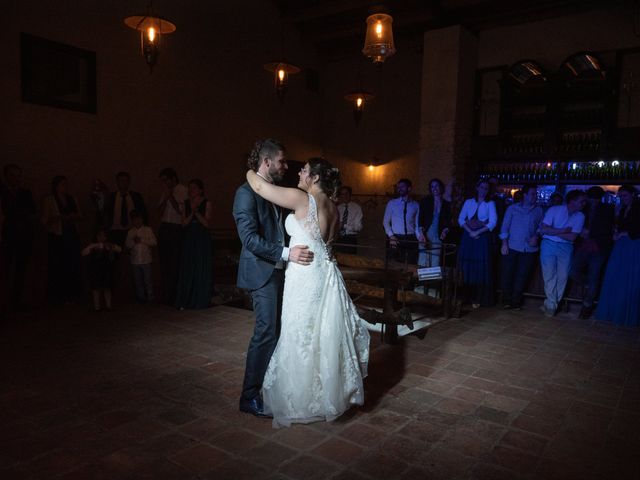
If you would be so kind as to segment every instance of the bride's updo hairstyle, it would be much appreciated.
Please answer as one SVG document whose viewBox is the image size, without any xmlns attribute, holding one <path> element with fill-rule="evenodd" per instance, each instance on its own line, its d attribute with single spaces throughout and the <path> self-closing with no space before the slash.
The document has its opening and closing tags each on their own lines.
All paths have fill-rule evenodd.
<svg viewBox="0 0 640 480">
<path fill-rule="evenodd" d="M 318 176 L 318 182 L 322 191 L 332 198 L 336 196 L 341 185 L 340 174 L 338 169 L 333 167 L 332 164 L 325 159 L 320 157 L 313 157 L 308 160 L 310 176 Z"/>
<path fill-rule="evenodd" d="M 279 152 L 285 152 L 284 146 L 276 140 L 271 138 L 256 141 L 253 148 L 249 154 L 247 160 L 247 165 L 249 169 L 256 171 L 258 170 L 262 162 L 266 158 L 274 159 L 277 156 Z"/>
</svg>

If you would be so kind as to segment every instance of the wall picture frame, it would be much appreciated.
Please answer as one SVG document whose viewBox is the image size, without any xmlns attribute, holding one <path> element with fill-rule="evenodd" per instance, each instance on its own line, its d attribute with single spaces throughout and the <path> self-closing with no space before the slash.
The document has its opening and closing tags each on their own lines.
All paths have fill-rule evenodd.
<svg viewBox="0 0 640 480">
<path fill-rule="evenodd" d="M 63 44 L 25 33 L 21 33 L 20 43 L 21 53 L 21 94 L 23 102 L 94 114 L 97 112 L 96 57 L 95 52 Z"/>
</svg>

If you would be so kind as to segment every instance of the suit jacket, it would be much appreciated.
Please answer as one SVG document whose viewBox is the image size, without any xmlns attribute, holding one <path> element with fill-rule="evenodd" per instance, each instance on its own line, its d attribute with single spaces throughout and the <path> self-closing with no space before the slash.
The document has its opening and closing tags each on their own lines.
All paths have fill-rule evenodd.
<svg viewBox="0 0 640 480">
<path fill-rule="evenodd" d="M 281 259 L 284 242 L 284 228 L 279 228 L 274 205 L 256 194 L 247 183 L 245 183 L 236 190 L 233 208 L 233 214 L 242 246 L 238 269 L 237 287 L 252 290 L 260 288 L 265 285 L 273 273 L 276 263 Z"/>
<path fill-rule="evenodd" d="M 128 191 L 129 194 L 134 204 L 134 209 L 141 213 L 145 225 L 148 224 L 148 213 L 143 199 L 141 194 L 133 191 Z M 110 192 L 108 195 L 105 209 L 107 224 L 107 228 L 112 228 L 114 216 L 114 211 L 116 196 L 119 192 Z"/>
<path fill-rule="evenodd" d="M 419 206 L 419 226 L 424 229 L 424 233 L 426 234 L 433 220 L 434 208 L 434 199 L 432 195 L 428 195 L 421 200 Z M 449 201 L 442 199 L 441 209 L 438 223 L 439 231 L 440 235 L 444 229 L 451 227 L 451 204 Z"/>
<path fill-rule="evenodd" d="M 584 210 L 585 216 L 585 228 L 589 228 L 589 239 L 595 242 L 602 253 L 607 254 L 613 245 L 613 234 L 615 223 L 615 213 L 613 205 L 607 204 L 599 203 L 593 211 L 588 208 Z"/>
</svg>

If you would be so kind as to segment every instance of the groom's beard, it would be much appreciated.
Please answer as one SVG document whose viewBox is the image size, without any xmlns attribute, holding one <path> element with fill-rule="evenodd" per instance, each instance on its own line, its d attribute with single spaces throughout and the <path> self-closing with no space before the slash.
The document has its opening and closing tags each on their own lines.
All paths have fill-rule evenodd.
<svg viewBox="0 0 640 480">
<path fill-rule="evenodd" d="M 274 168 L 268 172 L 272 180 L 275 184 L 279 184 L 282 180 L 284 177 L 284 173 L 286 172 L 281 172 L 281 171 L 275 168 Z"/>
</svg>

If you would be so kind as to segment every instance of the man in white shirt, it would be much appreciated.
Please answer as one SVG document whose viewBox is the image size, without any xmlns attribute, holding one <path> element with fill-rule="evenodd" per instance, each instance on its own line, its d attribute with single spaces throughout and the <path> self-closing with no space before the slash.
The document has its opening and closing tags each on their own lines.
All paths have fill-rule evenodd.
<svg viewBox="0 0 640 480">
<path fill-rule="evenodd" d="M 406 262 L 410 264 L 416 264 L 418 257 L 418 237 L 419 233 L 418 228 L 419 203 L 409 197 L 413 185 L 409 179 L 404 178 L 399 180 L 396 186 L 396 190 L 398 197 L 389 201 L 386 207 L 383 222 L 383 226 L 388 239 L 388 253 L 390 257 L 400 262 Z"/>
<path fill-rule="evenodd" d="M 148 303 L 153 301 L 152 277 L 151 273 L 152 255 L 151 248 L 157 244 L 156 238 L 151 228 L 143 224 L 143 220 L 141 214 L 134 210 L 130 215 L 132 226 L 127 235 L 126 242 L 126 246 L 129 250 L 137 298 L 140 303 Z"/>
<path fill-rule="evenodd" d="M 343 186 L 339 189 L 338 198 L 338 203 L 337 207 L 340 224 L 340 234 L 337 243 L 342 244 L 353 245 L 353 247 L 344 245 L 337 246 L 335 251 L 353 254 L 357 254 L 357 248 L 358 240 L 357 235 L 362 229 L 363 212 L 361 207 L 358 203 L 351 201 L 352 191 L 351 187 L 347 186 Z"/>
<path fill-rule="evenodd" d="M 159 243 L 159 254 L 162 284 L 162 302 L 168 305 L 174 305 L 180 262 L 180 254 L 182 247 L 182 215 L 188 195 L 187 187 L 179 183 L 177 172 L 172 168 L 165 168 L 160 172 L 159 177 L 164 187 L 157 209 L 161 219 L 161 224 L 158 231 Z"/>
<path fill-rule="evenodd" d="M 540 259 L 546 299 L 542 308 L 546 316 L 554 315 L 563 296 L 569 273 L 573 250 L 573 242 L 580 234 L 583 228 L 585 217 L 581 211 L 586 205 L 586 194 L 580 190 L 571 190 L 566 197 L 566 204 L 550 207 L 546 212 L 539 230 L 542 235 L 542 241 L 540 249 Z"/>
</svg>

